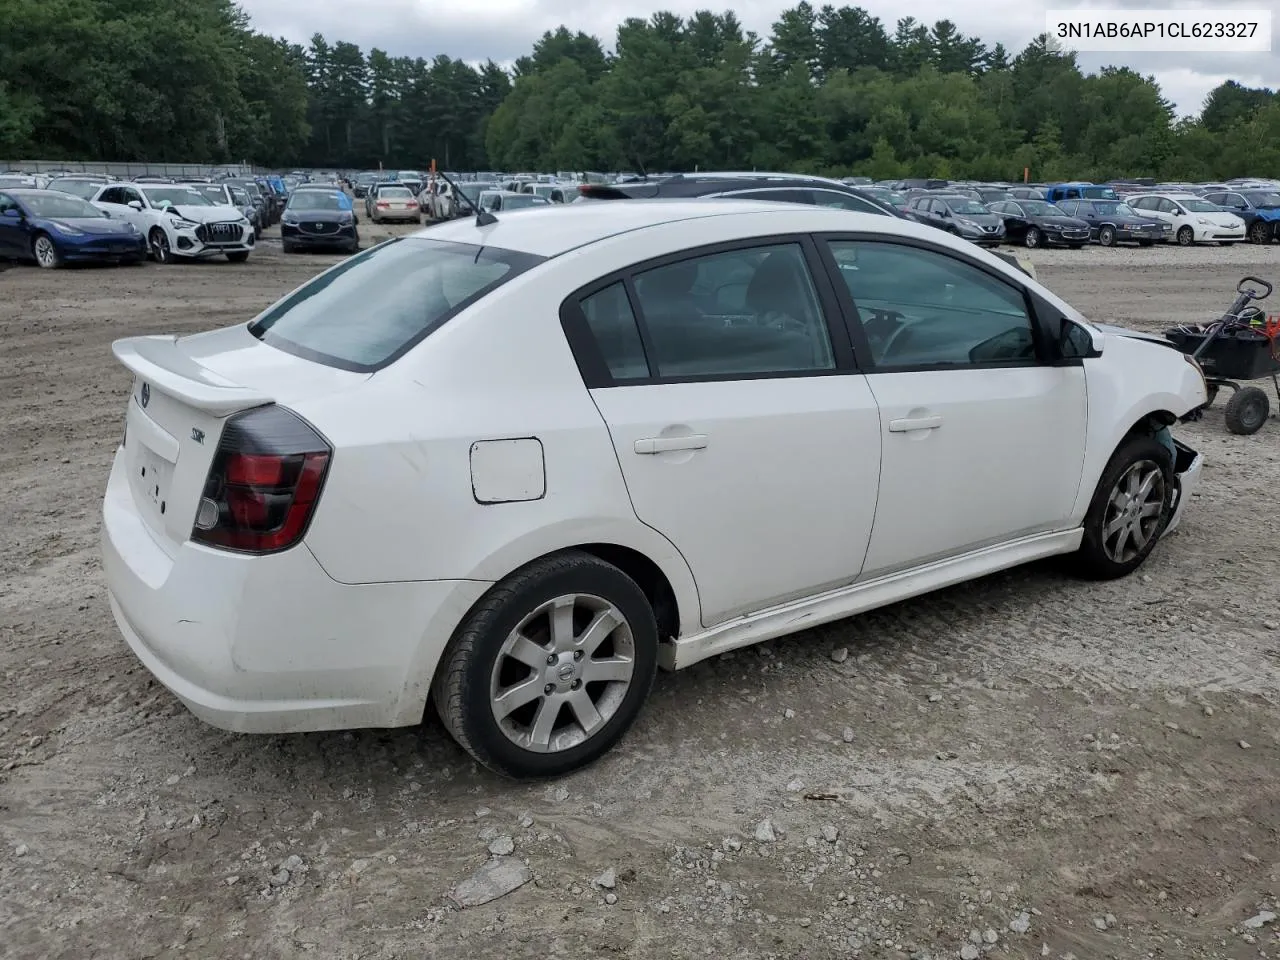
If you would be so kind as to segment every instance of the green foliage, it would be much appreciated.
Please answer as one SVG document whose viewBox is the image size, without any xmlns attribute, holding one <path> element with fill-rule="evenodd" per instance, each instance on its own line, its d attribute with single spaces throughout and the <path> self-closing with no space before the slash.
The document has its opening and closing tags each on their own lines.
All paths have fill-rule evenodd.
<svg viewBox="0 0 1280 960">
<path fill-rule="evenodd" d="M 1017 54 L 964 34 L 948 19 L 928 25 L 906 16 L 888 25 L 859 7 L 802 2 L 780 14 L 766 39 L 745 31 L 734 13 L 697 12 L 687 19 L 665 12 L 620 24 L 610 53 L 598 38 L 563 27 L 545 33 L 509 72 L 492 62 L 477 66 L 448 57 L 398 57 L 317 35 L 304 47 L 257 33 L 233 0 L 0 0 L 0 154 L 49 158 L 212 162 L 242 159 L 275 166 L 424 167 L 433 159 L 446 169 L 608 169 L 641 171 L 758 168 L 893 177 L 907 175 L 1019 179 L 1026 167 L 1034 179 L 1134 176 L 1193 179 L 1280 174 L 1280 94 L 1227 81 L 1209 95 L 1197 119 L 1176 120 L 1154 80 L 1122 67 L 1087 75 L 1043 34 Z"/>
</svg>

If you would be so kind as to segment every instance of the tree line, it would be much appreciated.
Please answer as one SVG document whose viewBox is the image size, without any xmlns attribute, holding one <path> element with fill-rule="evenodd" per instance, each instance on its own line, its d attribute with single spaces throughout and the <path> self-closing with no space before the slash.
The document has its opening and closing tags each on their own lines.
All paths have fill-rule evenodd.
<svg viewBox="0 0 1280 960">
<path fill-rule="evenodd" d="M 1016 54 L 963 33 L 948 19 L 929 26 L 906 16 L 889 27 L 859 7 L 800 4 L 782 13 L 766 38 L 745 30 L 733 13 L 698 12 L 687 19 L 665 12 L 622 22 L 610 51 L 597 38 L 563 27 L 546 33 L 508 71 L 492 61 L 477 65 L 448 57 L 400 57 L 315 35 L 306 46 L 260 34 L 232 0 L 0 0 L 0 156 L 48 159 L 219 163 L 245 160 L 274 167 L 421 168 L 434 158 L 444 169 L 613 170 L 773 169 L 847 175 L 1020 179 L 1026 167 L 1034 179 L 1136 177 L 1206 180 L 1243 175 L 1280 175 L 1280 94 L 1228 81 L 1212 91 L 1196 117 L 1179 119 L 1153 79 L 1119 66 L 1089 74 L 1043 35 Z"/>
</svg>

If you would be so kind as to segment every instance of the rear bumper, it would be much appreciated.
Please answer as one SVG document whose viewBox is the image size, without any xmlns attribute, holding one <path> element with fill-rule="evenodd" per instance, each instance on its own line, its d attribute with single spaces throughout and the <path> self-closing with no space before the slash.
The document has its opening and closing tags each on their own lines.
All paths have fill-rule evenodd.
<svg viewBox="0 0 1280 960">
<path fill-rule="evenodd" d="M 219 728 L 242 732 L 282 732 L 410 725 L 420 721 L 434 667 L 457 623 L 489 585 L 475 580 L 349 585 L 331 580 L 305 545 L 272 556 L 248 557 L 185 543 L 175 550 L 162 548 L 135 508 L 124 470 L 124 457 L 118 451 L 104 500 L 102 546 L 110 607 L 123 637 L 139 661 L 199 718 Z"/>
</svg>

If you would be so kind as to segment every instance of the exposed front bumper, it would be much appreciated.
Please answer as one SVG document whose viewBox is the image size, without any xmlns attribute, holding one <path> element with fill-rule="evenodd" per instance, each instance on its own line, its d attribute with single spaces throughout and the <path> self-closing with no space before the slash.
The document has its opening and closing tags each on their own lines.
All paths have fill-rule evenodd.
<svg viewBox="0 0 1280 960">
<path fill-rule="evenodd" d="M 281 732 L 409 725 L 420 721 L 434 667 L 457 623 L 489 585 L 472 581 L 439 581 L 350 585 L 331 580 L 304 544 L 275 555 L 251 557 L 184 543 L 172 555 L 161 547 L 136 509 L 125 473 L 124 456 L 118 451 L 103 503 L 102 551 L 110 605 L 119 629 L 136 657 L 199 718 L 219 728 L 243 732 Z"/>
<path fill-rule="evenodd" d="M 1203 467 L 1203 456 L 1175 438 L 1174 442 L 1177 453 L 1175 463 L 1175 475 L 1177 482 L 1177 495 L 1172 516 L 1163 534 L 1172 533 L 1180 524 L 1186 507 L 1199 486 Z"/>
</svg>

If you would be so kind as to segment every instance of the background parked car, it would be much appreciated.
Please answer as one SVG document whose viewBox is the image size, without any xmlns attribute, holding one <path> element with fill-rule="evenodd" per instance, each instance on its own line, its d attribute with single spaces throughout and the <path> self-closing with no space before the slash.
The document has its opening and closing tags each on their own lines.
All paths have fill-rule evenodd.
<svg viewBox="0 0 1280 960">
<path fill-rule="evenodd" d="M 932 195 L 924 194 L 911 199 L 908 211 L 919 222 L 924 223 L 984 246 L 997 246 L 1004 241 L 1006 232 L 1003 219 L 986 208 L 983 204 L 966 196 L 951 194 Z"/>
<path fill-rule="evenodd" d="M 1041 200 L 1008 200 L 989 203 L 987 208 L 1003 219 L 1007 239 L 1014 243 L 1020 243 L 1029 248 L 1039 247 L 1045 245 L 1065 245 L 1077 250 L 1089 242 L 1091 234 L 1089 223 L 1081 219 L 1069 216 L 1056 206 Z"/>
<path fill-rule="evenodd" d="M 193 183 L 187 184 L 215 205 L 224 205 L 236 208 L 253 225 L 255 238 L 260 237 L 263 227 L 259 220 L 257 208 L 243 187 L 224 181 L 217 182 Z"/>
<path fill-rule="evenodd" d="M 1121 200 L 1064 200 L 1054 204 L 1067 215 L 1084 220 L 1089 224 L 1092 238 L 1104 246 L 1112 246 L 1120 242 L 1133 242 L 1140 246 L 1147 247 L 1172 236 L 1172 226 L 1139 214 Z"/>
<path fill-rule="evenodd" d="M 309 249 L 337 249 L 353 254 L 360 248 L 357 222 L 351 198 L 341 189 L 312 186 L 299 186 L 292 194 L 283 212 L 280 226 L 283 252 L 288 253 Z"/>
<path fill-rule="evenodd" d="M 481 210 L 494 213 L 505 211 L 520 210 L 543 206 L 548 206 L 552 203 L 547 198 L 528 192 L 519 192 L 490 190 L 482 192 L 479 196 L 479 206 Z"/>
<path fill-rule="evenodd" d="M 1217 242 L 1227 247 L 1246 238 L 1244 221 L 1233 213 L 1194 194 L 1150 193 L 1126 197 L 1127 201 L 1134 210 L 1169 225 L 1174 238 L 1179 245 L 1190 246 L 1196 243 Z"/>
<path fill-rule="evenodd" d="M 90 200 L 104 184 L 112 182 L 105 176 L 80 175 L 82 176 L 61 176 L 50 179 L 46 189 L 55 190 L 77 196 L 85 200 Z"/>
<path fill-rule="evenodd" d="M 1280 236 L 1280 192 L 1273 190 L 1224 190 L 1202 193 L 1204 199 L 1232 212 L 1244 221 L 1247 239 L 1255 243 L 1267 243 Z"/>
<path fill-rule="evenodd" d="M 57 268 L 65 263 L 91 261 L 125 263 L 141 263 L 147 256 L 146 238 L 128 220 L 114 219 L 89 202 L 76 196 L 58 191 L 23 189 L 0 189 L 0 257 L 33 261 L 43 268 Z"/>
<path fill-rule="evenodd" d="M 146 236 L 152 257 L 159 263 L 168 264 L 176 258 L 207 258 L 224 254 L 231 262 L 244 262 L 255 247 L 254 225 L 235 207 L 213 204 L 193 188 L 185 185 L 135 182 L 104 185 L 92 202 L 116 219 L 133 223 L 140 233 Z"/>
<path fill-rule="evenodd" d="M 421 212 L 416 195 L 405 185 L 394 182 L 373 184 L 366 194 L 365 201 L 366 214 L 371 222 L 376 223 L 392 221 L 421 223 Z"/>
</svg>

